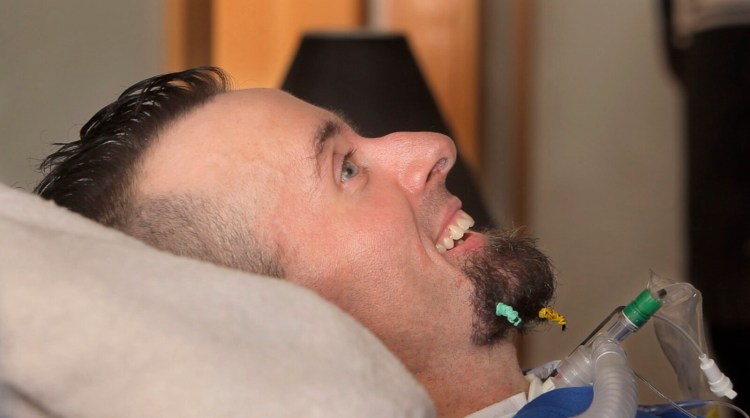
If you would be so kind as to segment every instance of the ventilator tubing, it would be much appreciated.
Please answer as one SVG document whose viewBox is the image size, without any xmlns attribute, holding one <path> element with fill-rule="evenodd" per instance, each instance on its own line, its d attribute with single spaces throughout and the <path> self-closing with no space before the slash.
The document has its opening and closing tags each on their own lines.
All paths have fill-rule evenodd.
<svg viewBox="0 0 750 418">
<path fill-rule="evenodd" d="M 637 391 L 634 373 L 628 365 L 624 351 L 619 344 L 605 337 L 601 336 L 596 338 L 589 344 L 579 346 L 561 365 L 553 381 L 556 387 L 571 387 L 588 385 L 593 381 L 594 396 L 590 408 L 576 417 L 587 418 L 631 418 L 636 415 L 637 407 Z"/>
</svg>

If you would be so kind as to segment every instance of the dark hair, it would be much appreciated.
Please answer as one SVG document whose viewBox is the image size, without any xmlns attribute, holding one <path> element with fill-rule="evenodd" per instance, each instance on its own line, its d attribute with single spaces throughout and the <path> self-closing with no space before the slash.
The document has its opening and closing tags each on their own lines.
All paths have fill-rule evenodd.
<svg viewBox="0 0 750 418">
<path fill-rule="evenodd" d="M 95 114 L 81 129 L 79 140 L 64 144 L 41 163 L 41 170 L 47 174 L 34 190 L 43 197 L 105 225 L 114 227 L 159 249 L 233 268 L 283 278 L 284 272 L 279 261 L 278 248 L 263 248 L 243 216 L 243 211 L 226 202 L 219 203 L 206 196 L 183 194 L 169 194 L 165 196 L 141 196 L 136 189 L 139 166 L 146 152 L 161 132 L 181 117 L 205 104 L 230 88 L 227 74 L 215 67 L 200 67 L 153 77 L 129 87 L 118 99 Z"/>
<path fill-rule="evenodd" d="M 40 170 L 46 175 L 33 191 L 39 195 L 73 211 L 106 225 L 121 228 L 126 224 L 132 208 L 134 194 L 133 185 L 138 163 L 157 135 L 178 118 L 208 102 L 217 95 L 230 89 L 228 78 L 222 70 L 214 67 L 199 67 L 183 71 L 156 76 L 134 84 L 123 92 L 118 99 L 97 112 L 80 130 L 80 139 L 66 144 L 56 143 L 60 148 L 41 163 Z"/>
<path fill-rule="evenodd" d="M 139 202 L 123 231 L 157 248 L 179 255 L 211 262 L 219 265 L 273 277 L 284 277 L 284 271 L 280 261 L 280 250 L 261 243 L 246 215 L 246 211 L 231 202 L 219 202 L 215 199 L 197 194 L 178 193 L 165 196 L 151 196 Z"/>
</svg>

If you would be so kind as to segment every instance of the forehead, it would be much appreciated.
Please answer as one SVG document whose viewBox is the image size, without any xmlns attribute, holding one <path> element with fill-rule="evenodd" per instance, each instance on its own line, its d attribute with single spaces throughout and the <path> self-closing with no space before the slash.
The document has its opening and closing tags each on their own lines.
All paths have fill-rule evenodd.
<svg viewBox="0 0 750 418">
<path fill-rule="evenodd" d="M 174 192 L 202 190 L 211 194 L 249 189 L 275 186 L 295 171 L 298 176 L 302 170 L 312 173 L 314 169 L 315 136 L 322 123 L 335 117 L 329 112 L 311 105 L 279 90 L 267 89 L 247 89 L 221 94 L 213 100 L 176 121 L 160 135 L 143 160 L 140 184 L 142 191 L 151 194 L 162 194 Z"/>
<path fill-rule="evenodd" d="M 246 89 L 220 94 L 204 108 L 206 118 L 216 120 L 232 120 L 243 121 L 250 124 L 256 124 L 260 127 L 271 124 L 277 121 L 287 121 L 292 118 L 301 122 L 306 121 L 313 121 L 330 114 L 325 110 L 314 106 L 280 90 L 272 89 Z"/>
</svg>

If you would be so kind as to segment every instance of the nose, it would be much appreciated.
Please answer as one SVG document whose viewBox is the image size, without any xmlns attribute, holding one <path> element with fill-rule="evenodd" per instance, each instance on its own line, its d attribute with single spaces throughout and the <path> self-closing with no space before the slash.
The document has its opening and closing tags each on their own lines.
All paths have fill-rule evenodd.
<svg viewBox="0 0 750 418">
<path fill-rule="evenodd" d="M 373 146 L 372 155 L 379 160 L 380 165 L 394 176 L 403 188 L 412 193 L 420 193 L 431 183 L 444 183 L 448 173 L 455 163 L 457 153 L 455 143 L 448 137 L 439 133 L 425 132 L 396 132 L 371 141 Z"/>
</svg>

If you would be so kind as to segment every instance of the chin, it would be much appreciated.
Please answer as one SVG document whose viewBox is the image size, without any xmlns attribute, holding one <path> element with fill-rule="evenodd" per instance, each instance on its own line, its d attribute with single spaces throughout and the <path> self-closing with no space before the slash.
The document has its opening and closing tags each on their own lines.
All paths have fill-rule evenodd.
<svg viewBox="0 0 750 418">
<path fill-rule="evenodd" d="M 513 231 L 492 230 L 466 242 L 474 245 L 464 251 L 460 267 L 474 286 L 475 334 L 473 339 L 476 344 L 487 345 L 504 340 L 509 334 L 524 333 L 529 326 L 539 322 L 538 313 L 541 308 L 548 305 L 554 294 L 555 284 L 554 272 L 550 261 L 547 256 L 538 249 L 533 238 L 521 235 Z M 514 308 L 522 319 L 521 326 L 515 327 L 496 315 L 495 309 L 498 302 L 502 302 Z"/>
</svg>

